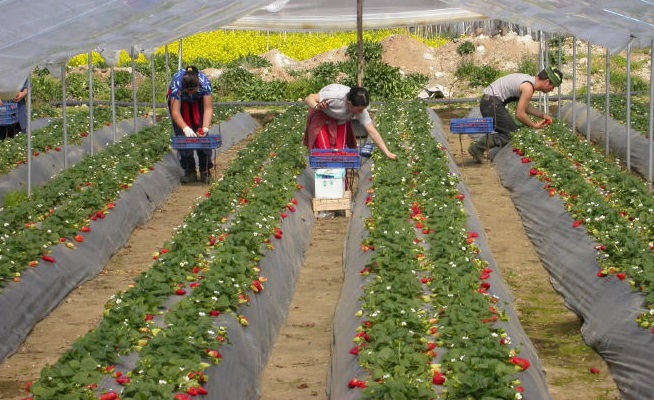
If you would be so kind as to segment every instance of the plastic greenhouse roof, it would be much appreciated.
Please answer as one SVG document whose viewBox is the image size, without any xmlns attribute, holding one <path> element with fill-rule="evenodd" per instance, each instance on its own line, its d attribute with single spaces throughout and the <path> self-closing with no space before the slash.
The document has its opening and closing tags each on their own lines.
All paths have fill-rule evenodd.
<svg viewBox="0 0 654 400">
<path fill-rule="evenodd" d="M 160 46 L 194 34 L 224 28 L 279 31 L 356 30 L 356 0 L 346 0 L 186 0 L 0 0 L 0 64 L 3 68 L 0 77 L 0 93 L 15 93 L 33 68 L 49 64 L 62 65 L 75 55 L 95 50 L 101 51 L 111 64 L 110 53 L 134 49 L 147 55 Z M 606 48 L 613 53 L 623 50 L 630 43 L 635 47 L 650 47 L 654 36 L 654 0 L 369 0 L 364 0 L 363 23 L 365 29 L 402 27 L 484 19 L 498 19 L 553 33 L 575 36 Z"/>
</svg>

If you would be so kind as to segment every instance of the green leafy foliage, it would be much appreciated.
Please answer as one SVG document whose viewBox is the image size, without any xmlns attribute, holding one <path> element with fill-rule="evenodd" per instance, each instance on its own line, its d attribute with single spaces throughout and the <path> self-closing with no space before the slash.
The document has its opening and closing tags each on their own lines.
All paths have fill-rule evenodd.
<svg viewBox="0 0 654 400">
<path fill-rule="evenodd" d="M 486 87 L 500 76 L 500 71 L 488 65 L 480 66 L 471 61 L 464 61 L 459 64 L 455 73 L 457 77 L 468 81 L 471 87 Z"/>
<path fill-rule="evenodd" d="M 530 56 L 525 55 L 521 59 L 518 65 L 517 72 L 528 74 L 534 76 L 538 74 L 540 70 L 539 65 L 536 58 Z"/>
<path fill-rule="evenodd" d="M 380 42 L 363 41 L 363 58 L 364 62 L 380 62 L 382 58 L 383 48 Z M 350 60 L 358 60 L 358 43 L 353 43 L 347 46 L 346 53 Z"/>
<path fill-rule="evenodd" d="M 466 40 L 457 47 L 457 53 L 462 56 L 467 55 L 474 54 L 474 53 L 476 49 L 474 44 L 470 41 Z"/>
</svg>

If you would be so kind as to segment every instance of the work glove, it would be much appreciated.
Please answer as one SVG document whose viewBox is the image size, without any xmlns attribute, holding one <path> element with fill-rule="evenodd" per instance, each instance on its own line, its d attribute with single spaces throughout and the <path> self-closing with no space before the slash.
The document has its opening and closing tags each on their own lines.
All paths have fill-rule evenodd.
<svg viewBox="0 0 654 400">
<path fill-rule="evenodd" d="M 186 137 L 197 137 L 196 133 L 189 127 L 188 126 L 183 129 L 183 132 Z"/>
</svg>

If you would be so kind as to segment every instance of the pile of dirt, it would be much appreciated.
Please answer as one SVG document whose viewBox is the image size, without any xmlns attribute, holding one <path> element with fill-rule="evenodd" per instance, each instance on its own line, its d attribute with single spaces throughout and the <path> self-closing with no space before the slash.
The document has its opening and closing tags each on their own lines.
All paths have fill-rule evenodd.
<svg viewBox="0 0 654 400">
<path fill-rule="evenodd" d="M 464 58 L 456 52 L 462 41 L 453 41 L 438 48 L 431 47 L 408 35 L 394 35 L 380 42 L 382 46 L 382 61 L 389 65 L 400 69 L 403 74 L 419 73 L 425 75 L 430 79 L 426 87 L 438 87 L 445 92 L 452 93 L 454 97 L 477 97 L 479 88 L 469 88 L 454 75 Z M 511 71 L 516 70 L 523 57 L 532 57 L 538 59 L 539 43 L 532 40 L 531 36 L 520 36 L 512 32 L 503 36 L 492 37 L 481 35 L 469 39 L 476 47 L 475 53 L 464 57 L 480 65 L 490 65 L 501 70 Z M 316 56 L 304 61 L 293 60 L 277 50 L 273 50 L 261 55 L 272 63 L 271 67 L 258 69 L 252 72 L 259 74 L 265 81 L 274 79 L 289 81 L 294 79 L 292 71 L 308 71 L 325 62 L 338 62 L 347 60 L 346 46 Z"/>
</svg>

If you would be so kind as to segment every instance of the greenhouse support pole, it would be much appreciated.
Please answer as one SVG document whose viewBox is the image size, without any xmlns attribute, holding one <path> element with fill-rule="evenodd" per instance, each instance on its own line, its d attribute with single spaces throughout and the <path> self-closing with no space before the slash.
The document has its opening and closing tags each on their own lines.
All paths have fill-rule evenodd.
<svg viewBox="0 0 654 400">
<path fill-rule="evenodd" d="M 91 144 L 90 149 L 90 154 L 94 156 L 94 139 L 93 141 L 94 133 L 94 129 L 93 96 L 93 56 L 92 51 L 88 53 L 88 62 L 89 84 L 89 135 Z"/>
<path fill-rule="evenodd" d="M 67 109 L 67 94 L 66 71 L 66 67 L 64 62 L 61 67 L 62 85 L 62 107 L 63 129 L 63 140 L 64 162 L 64 169 L 68 168 L 68 132 Z"/>
<path fill-rule="evenodd" d="M 610 106 L 610 90 L 609 92 L 610 84 L 610 76 L 611 58 L 610 53 L 608 47 L 606 50 L 606 56 L 605 79 L 605 123 L 604 127 L 605 137 L 605 156 L 609 156 L 610 147 L 608 127 L 609 126 Z"/>
<path fill-rule="evenodd" d="M 112 65 L 110 69 L 111 83 L 111 105 L 112 119 L 112 123 L 113 143 L 117 142 L 116 141 L 116 114 L 115 91 L 115 67 Z"/>
<path fill-rule="evenodd" d="M 137 105 L 136 77 L 135 66 L 135 60 L 137 56 L 136 50 L 133 46 L 132 50 L 131 59 L 132 88 L 133 106 L 133 132 L 135 133 L 137 130 L 137 116 L 138 112 Z"/>
<path fill-rule="evenodd" d="M 363 32 L 363 0 L 357 0 L 357 29 L 358 69 L 358 73 L 357 80 L 358 86 L 363 86 L 364 74 L 364 67 L 363 69 L 364 61 L 364 55 Z"/>
<path fill-rule="evenodd" d="M 561 37 L 562 36 L 558 36 L 558 55 L 557 59 L 558 69 L 562 71 L 563 70 L 562 65 L 562 51 L 563 41 Z M 557 119 L 560 119 L 561 113 L 561 97 L 562 95 L 561 88 L 560 84 L 557 88 L 557 105 L 558 103 L 557 112 Z"/>
<path fill-rule="evenodd" d="M 631 81 L 632 63 L 631 65 L 632 51 L 632 46 L 633 36 L 632 36 L 627 46 L 627 86 L 626 117 L 627 132 L 626 137 L 626 155 L 627 157 L 626 162 L 627 170 L 631 172 L 631 142 L 630 138 L 631 130 L 631 108 L 632 100 L 631 95 L 632 88 Z"/>
<path fill-rule="evenodd" d="M 166 84 L 166 89 L 169 85 L 170 81 L 170 57 L 168 45 L 166 45 L 165 48 L 165 60 L 166 68 L 165 66 L 166 76 L 165 80 Z"/>
<path fill-rule="evenodd" d="M 586 119 L 586 139 L 590 144 L 591 138 L 591 126 L 590 122 L 591 118 L 591 97 L 592 87 L 591 68 L 592 46 L 591 42 L 587 42 L 587 93 L 586 108 L 587 112 Z"/>
<path fill-rule="evenodd" d="M 577 133 L 577 39 L 574 35 L 572 38 L 572 106 L 572 133 Z"/>
<path fill-rule="evenodd" d="M 28 114 L 27 125 L 28 123 L 27 132 L 27 185 L 27 194 L 28 198 L 31 198 L 32 192 L 32 177 L 32 162 L 31 162 L 33 153 L 32 148 L 31 115 L 31 95 L 32 91 L 31 72 L 28 76 L 27 81 L 28 92 L 27 97 L 27 110 Z"/>
<path fill-rule="evenodd" d="M 177 70 L 178 70 L 182 69 L 183 51 L 183 39 L 179 39 L 178 50 L 178 66 Z"/>
<path fill-rule="evenodd" d="M 649 148 L 648 169 L 648 180 L 650 184 L 650 190 L 652 190 L 653 177 L 654 151 L 654 102 L 650 100 L 649 121 L 649 139 L 648 144 Z M 650 82 L 654 82 L 654 65 L 650 64 Z M 650 84 L 650 99 L 654 99 L 654 85 Z M 654 51 L 654 39 L 650 46 L 650 56 Z"/>
<path fill-rule="evenodd" d="M 151 72 L 152 94 L 152 110 L 153 112 L 152 117 L 153 125 L 156 125 L 156 98 L 155 77 L 155 59 L 154 52 L 151 57 Z"/>
<path fill-rule="evenodd" d="M 546 46 L 545 44 L 543 31 L 539 30 L 538 32 L 539 44 L 539 71 L 546 67 L 547 61 L 545 55 L 547 52 Z M 545 114 L 549 114 L 549 103 L 547 95 L 539 91 L 539 104 L 542 100 L 543 104 L 543 109 Z"/>
</svg>

